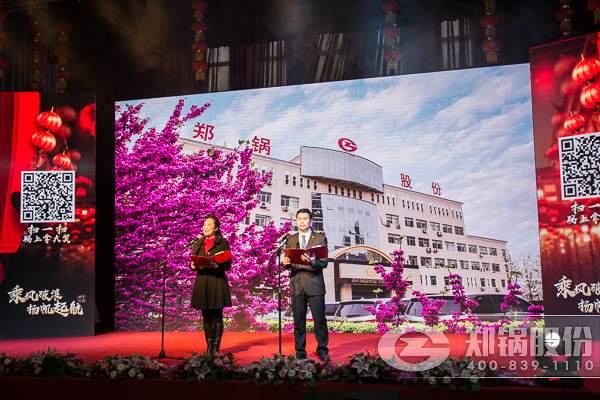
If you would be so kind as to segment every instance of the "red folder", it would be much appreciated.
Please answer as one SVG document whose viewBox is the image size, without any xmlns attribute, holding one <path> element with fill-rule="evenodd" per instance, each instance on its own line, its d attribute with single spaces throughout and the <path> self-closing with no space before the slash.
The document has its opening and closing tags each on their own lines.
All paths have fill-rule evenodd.
<svg viewBox="0 0 600 400">
<path fill-rule="evenodd" d="M 189 256 L 192 260 L 197 268 L 209 267 L 211 261 L 212 262 L 221 263 L 230 259 L 233 257 L 230 251 L 229 250 L 221 252 L 209 257 L 201 256 Z"/>
<path fill-rule="evenodd" d="M 327 246 L 319 246 L 315 247 L 306 249 L 302 249 L 288 248 L 284 249 L 285 255 L 290 258 L 292 263 L 306 265 L 309 263 L 303 261 L 300 257 L 304 254 L 310 256 L 315 255 L 316 259 L 320 259 L 327 258 L 328 253 Z"/>
</svg>

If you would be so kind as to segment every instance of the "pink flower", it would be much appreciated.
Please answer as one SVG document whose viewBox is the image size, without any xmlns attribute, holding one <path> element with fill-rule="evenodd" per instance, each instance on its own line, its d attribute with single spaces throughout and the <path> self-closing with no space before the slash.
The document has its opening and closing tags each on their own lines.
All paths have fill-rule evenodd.
<svg viewBox="0 0 600 400">
<path fill-rule="evenodd" d="M 220 367 L 223 365 L 223 361 L 222 359 L 217 357 L 217 358 L 214 359 L 214 362 L 215 366 Z"/>
<path fill-rule="evenodd" d="M 287 371 L 286 369 L 282 369 L 279 371 L 279 375 L 281 378 L 285 378 L 286 374 L 287 376 Z"/>
<path fill-rule="evenodd" d="M 38 367 L 37 365 L 34 369 L 34 373 L 36 374 L 40 374 L 42 371 L 42 367 L 38 365 Z"/>
</svg>

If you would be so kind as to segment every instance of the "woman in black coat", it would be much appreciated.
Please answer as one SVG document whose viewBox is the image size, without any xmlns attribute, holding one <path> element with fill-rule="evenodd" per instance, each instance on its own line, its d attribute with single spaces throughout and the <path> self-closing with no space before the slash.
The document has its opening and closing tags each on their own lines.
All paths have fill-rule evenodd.
<svg viewBox="0 0 600 400">
<path fill-rule="evenodd" d="M 225 271 L 231 269 L 231 259 L 221 263 L 212 262 L 208 267 L 196 267 L 192 261 L 190 269 L 198 271 L 193 290 L 191 302 L 191 307 L 202 311 L 204 329 L 207 345 L 207 351 L 211 354 L 216 355 L 220 353 L 220 346 L 223 333 L 223 308 L 232 306 L 230 289 Z M 192 254 L 198 256 L 211 256 L 231 249 L 226 239 L 221 236 L 220 224 L 217 218 L 213 216 L 208 216 L 205 221 L 203 227 L 203 237 L 194 244 Z"/>
</svg>

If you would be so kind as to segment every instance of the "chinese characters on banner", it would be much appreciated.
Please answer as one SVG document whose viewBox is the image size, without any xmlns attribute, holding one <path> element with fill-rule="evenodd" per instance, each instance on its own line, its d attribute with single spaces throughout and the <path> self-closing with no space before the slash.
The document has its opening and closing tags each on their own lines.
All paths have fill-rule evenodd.
<svg viewBox="0 0 600 400">
<path fill-rule="evenodd" d="M 255 136 L 252 141 L 252 145 L 255 152 L 262 154 L 264 150 L 266 155 L 270 155 L 271 146 L 270 139 L 264 138 L 259 138 Z"/>
<path fill-rule="evenodd" d="M 432 182 L 432 186 L 433 192 L 434 195 L 438 195 L 441 196 L 441 188 L 439 184 L 439 183 Z"/>
<path fill-rule="evenodd" d="M 68 229 L 66 225 L 64 226 L 61 224 L 53 228 L 53 227 L 42 228 L 36 227 L 32 224 L 27 228 L 23 238 L 22 242 L 27 243 L 31 243 L 44 242 L 45 244 L 54 243 L 71 243 L 70 236 L 71 236 L 67 231 Z"/>
<path fill-rule="evenodd" d="M 208 141 L 212 140 L 214 137 L 213 129 L 214 131 L 214 126 L 209 125 L 202 123 L 203 124 L 197 123 L 196 123 L 194 131 L 197 135 L 193 136 L 194 139 L 200 137 L 201 140 Z"/>
<path fill-rule="evenodd" d="M 26 303 L 27 301 L 36 302 L 40 301 L 55 302 L 54 304 L 49 303 L 31 304 L 26 309 L 28 314 L 33 315 L 44 315 L 57 314 L 67 318 L 70 315 L 84 315 L 83 306 L 78 302 L 72 301 L 68 307 L 66 302 L 59 301 L 64 297 L 60 294 L 60 289 L 50 290 L 46 289 L 38 291 L 32 290 L 25 292 L 26 291 L 17 284 L 12 290 L 8 292 L 9 300 L 8 304 L 15 303 L 13 304 Z"/>
<path fill-rule="evenodd" d="M 593 212 L 589 217 L 583 214 L 585 211 L 585 205 L 580 205 L 575 201 L 571 207 L 572 214 L 567 217 L 566 222 L 572 225 L 587 223 L 591 220 L 594 225 L 598 224 L 600 220 L 600 215 L 596 210 L 592 210 Z M 588 206 L 589 209 L 600 209 L 600 203 Z M 581 216 L 577 214 L 582 213 Z"/>
<path fill-rule="evenodd" d="M 589 297 L 593 294 L 600 297 L 600 282 L 592 283 L 589 285 L 584 282 L 578 283 L 571 291 L 572 280 L 563 275 L 563 277 L 554 285 L 557 292 L 556 296 L 558 297 L 562 296 L 565 300 L 569 297 L 573 297 L 580 293 L 584 296 Z M 594 313 L 592 312 L 600 313 L 600 299 L 596 298 L 593 302 L 587 300 L 581 299 L 577 306 L 581 312 L 586 313 Z"/>
<path fill-rule="evenodd" d="M 411 180 L 409 176 L 410 175 L 401 174 L 401 187 L 412 189 L 411 184 Z"/>
</svg>

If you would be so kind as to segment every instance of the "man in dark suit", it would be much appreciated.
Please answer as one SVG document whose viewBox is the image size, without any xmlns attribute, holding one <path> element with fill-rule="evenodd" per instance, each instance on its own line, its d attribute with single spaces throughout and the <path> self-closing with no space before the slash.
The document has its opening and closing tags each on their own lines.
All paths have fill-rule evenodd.
<svg viewBox="0 0 600 400">
<path fill-rule="evenodd" d="M 309 304 L 313 316 L 315 337 L 318 343 L 317 353 L 321 361 L 330 361 L 327 347 L 329 338 L 325 313 L 325 284 L 322 271 L 328 264 L 327 258 L 317 260 L 314 256 L 303 255 L 302 259 L 309 265 L 297 264 L 292 264 L 290 258 L 284 256 L 282 264 L 286 267 L 291 267 L 290 292 L 294 322 L 294 330 L 296 357 L 300 359 L 305 359 L 307 355 L 306 350 L 306 325 L 307 303 Z M 312 215 L 311 211 L 307 209 L 300 209 L 296 216 L 296 222 L 299 232 L 289 237 L 285 248 L 308 248 L 328 245 L 326 238 L 323 234 L 313 232 L 310 227 Z"/>
</svg>

